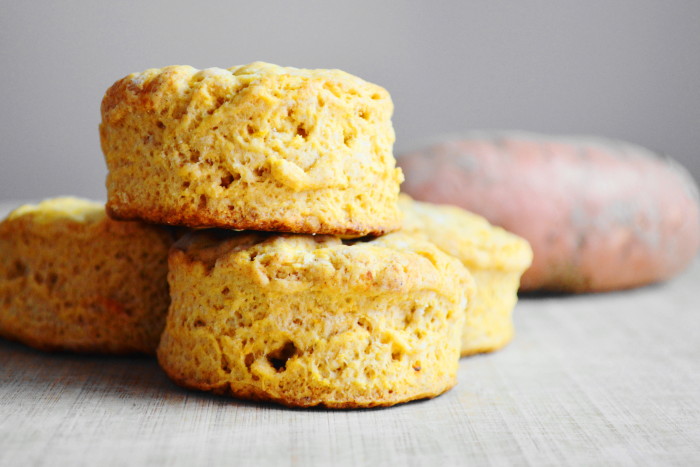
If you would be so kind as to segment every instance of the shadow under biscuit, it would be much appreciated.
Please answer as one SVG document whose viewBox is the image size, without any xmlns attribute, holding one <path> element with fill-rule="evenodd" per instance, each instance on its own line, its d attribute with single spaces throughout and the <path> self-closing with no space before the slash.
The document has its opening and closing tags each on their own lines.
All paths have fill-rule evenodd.
<svg viewBox="0 0 700 467">
<path fill-rule="evenodd" d="M 13 393 L 31 392 L 40 395 L 48 391 L 84 391 L 101 393 L 103 397 L 129 398 L 134 396 L 149 397 L 161 397 L 164 391 L 173 391 L 173 387 L 158 365 L 154 358 L 139 355 L 131 356 L 107 356 L 61 352 L 47 352 L 36 350 L 21 343 L 0 339 L 0 359 L 3 363 L 0 367 L 0 380 L 4 390 Z"/>
<path fill-rule="evenodd" d="M 78 399 L 82 405 L 103 405 L 113 401 L 125 402 L 144 407 L 183 407 L 187 404 L 206 406 L 218 410 L 238 408 L 279 412 L 298 412 L 322 414 L 337 413 L 339 411 L 322 407 L 292 408 L 270 402 L 240 400 L 225 396 L 190 390 L 179 386 L 169 380 L 154 358 L 142 355 L 118 356 L 39 351 L 20 343 L 0 338 L 0 400 L 0 407 L 9 404 L 17 405 L 17 401 L 35 401 L 36 405 L 48 410 L 57 405 L 73 404 Z M 347 412 L 380 412 L 397 408 L 387 407 L 351 409 Z M 421 399 L 401 404 L 398 408 L 422 406 L 432 399 Z M 451 391 L 437 399 L 448 397 Z"/>
</svg>

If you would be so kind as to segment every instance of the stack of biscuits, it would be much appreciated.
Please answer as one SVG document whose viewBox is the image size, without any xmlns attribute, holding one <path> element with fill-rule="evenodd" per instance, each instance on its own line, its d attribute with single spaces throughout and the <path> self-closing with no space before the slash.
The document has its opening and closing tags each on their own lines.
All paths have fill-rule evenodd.
<svg viewBox="0 0 700 467">
<path fill-rule="evenodd" d="M 0 334 L 41 348 L 113 353 L 155 352 L 164 371 L 179 385 L 245 399 L 269 401 L 297 407 L 353 408 L 383 406 L 439 395 L 455 385 L 459 357 L 503 348 L 513 335 L 511 316 L 520 276 L 533 259 L 528 243 L 466 211 L 416 202 L 398 192 L 402 177 L 393 157 L 392 99 L 383 88 L 341 71 L 286 68 L 260 62 L 231 68 L 198 70 L 184 65 L 153 69 L 124 77 L 108 90 L 102 102 L 101 142 L 108 168 L 106 207 L 67 197 L 17 209 L 0 226 Z"/>
</svg>

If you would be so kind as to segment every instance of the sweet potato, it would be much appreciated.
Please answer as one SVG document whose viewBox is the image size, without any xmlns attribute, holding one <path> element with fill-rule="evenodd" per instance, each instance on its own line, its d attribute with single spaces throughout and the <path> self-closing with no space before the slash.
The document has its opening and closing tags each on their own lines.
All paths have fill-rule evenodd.
<svg viewBox="0 0 700 467">
<path fill-rule="evenodd" d="M 402 189 L 416 199 L 437 203 L 453 204 L 482 215 L 490 221 L 527 239 L 533 247 L 534 263 L 521 280 L 521 291 L 542 290 L 573 292 L 591 292 L 631 288 L 667 279 L 684 269 L 694 258 L 700 245 L 700 225 L 697 187 L 689 173 L 673 160 L 632 144 L 591 137 L 554 137 L 515 132 L 473 133 L 459 138 L 450 138 L 422 149 L 400 155 L 398 161 L 407 179 Z"/>
</svg>

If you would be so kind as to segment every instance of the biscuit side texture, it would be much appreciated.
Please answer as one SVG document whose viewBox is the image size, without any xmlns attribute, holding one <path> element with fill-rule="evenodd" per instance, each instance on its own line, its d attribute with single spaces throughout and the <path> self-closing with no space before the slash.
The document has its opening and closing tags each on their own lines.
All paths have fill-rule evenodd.
<svg viewBox="0 0 700 467">
<path fill-rule="evenodd" d="M 173 66 L 132 74 L 116 82 L 105 94 L 102 104 L 101 143 L 107 164 L 108 214 L 117 219 L 137 219 L 196 227 L 225 227 L 238 229 L 333 234 L 351 236 L 386 233 L 400 228 L 401 215 L 396 205 L 402 174 L 393 157 L 394 131 L 391 122 L 393 104 L 387 90 L 339 70 L 305 70 L 258 62 L 228 69 L 212 68 L 200 70 L 187 66 Z"/>
<path fill-rule="evenodd" d="M 103 204 L 74 198 L 55 198 L 38 204 L 23 206 L 12 212 L 0 225 L 0 336 L 21 342 L 42 350 L 62 350 L 105 354 L 154 353 L 162 330 L 169 302 L 167 279 L 167 253 L 173 241 L 171 233 L 162 227 L 133 222 L 119 222 L 107 218 Z"/>
<path fill-rule="evenodd" d="M 159 362 L 169 376 L 181 386 L 253 400 L 270 401 L 293 407 L 355 408 L 393 405 L 411 400 L 437 396 L 455 385 L 465 304 L 473 292 L 472 278 L 458 261 L 440 252 L 434 245 L 396 233 L 372 241 L 347 244 L 332 236 L 268 235 L 257 233 L 227 233 L 225 238 L 214 238 L 202 232 L 181 241 L 171 250 L 169 279 L 173 301 L 158 352 Z"/>
<path fill-rule="evenodd" d="M 517 301 L 517 292 L 522 274 L 531 265 L 533 254 L 528 242 L 520 237 L 490 223 L 482 217 L 454 206 L 418 202 L 403 194 L 400 198 L 400 205 L 404 213 L 404 232 L 429 240 L 443 251 L 459 259 L 472 274 L 476 283 L 476 294 L 468 310 L 462 333 L 462 356 L 494 351 L 502 348 L 510 342 L 514 334 L 512 313 Z"/>
</svg>

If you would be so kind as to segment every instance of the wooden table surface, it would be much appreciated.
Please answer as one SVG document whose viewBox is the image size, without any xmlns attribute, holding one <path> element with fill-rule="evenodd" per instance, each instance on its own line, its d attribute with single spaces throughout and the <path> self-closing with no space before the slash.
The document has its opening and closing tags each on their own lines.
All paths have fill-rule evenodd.
<svg viewBox="0 0 700 467">
<path fill-rule="evenodd" d="M 436 399 L 382 409 L 345 411 L 294 410 L 272 405 L 250 403 L 184 390 L 170 382 L 153 359 L 100 357 L 42 353 L 19 344 L 0 340 L 0 466 L 42 465 L 303 465 L 700 465 L 700 262 L 696 260 L 690 269 L 670 282 L 625 292 L 577 296 L 523 297 L 515 310 L 517 336 L 507 348 L 497 353 L 462 359 L 457 387 Z M 3 217 L 8 207 L 0 205 Z"/>
</svg>

